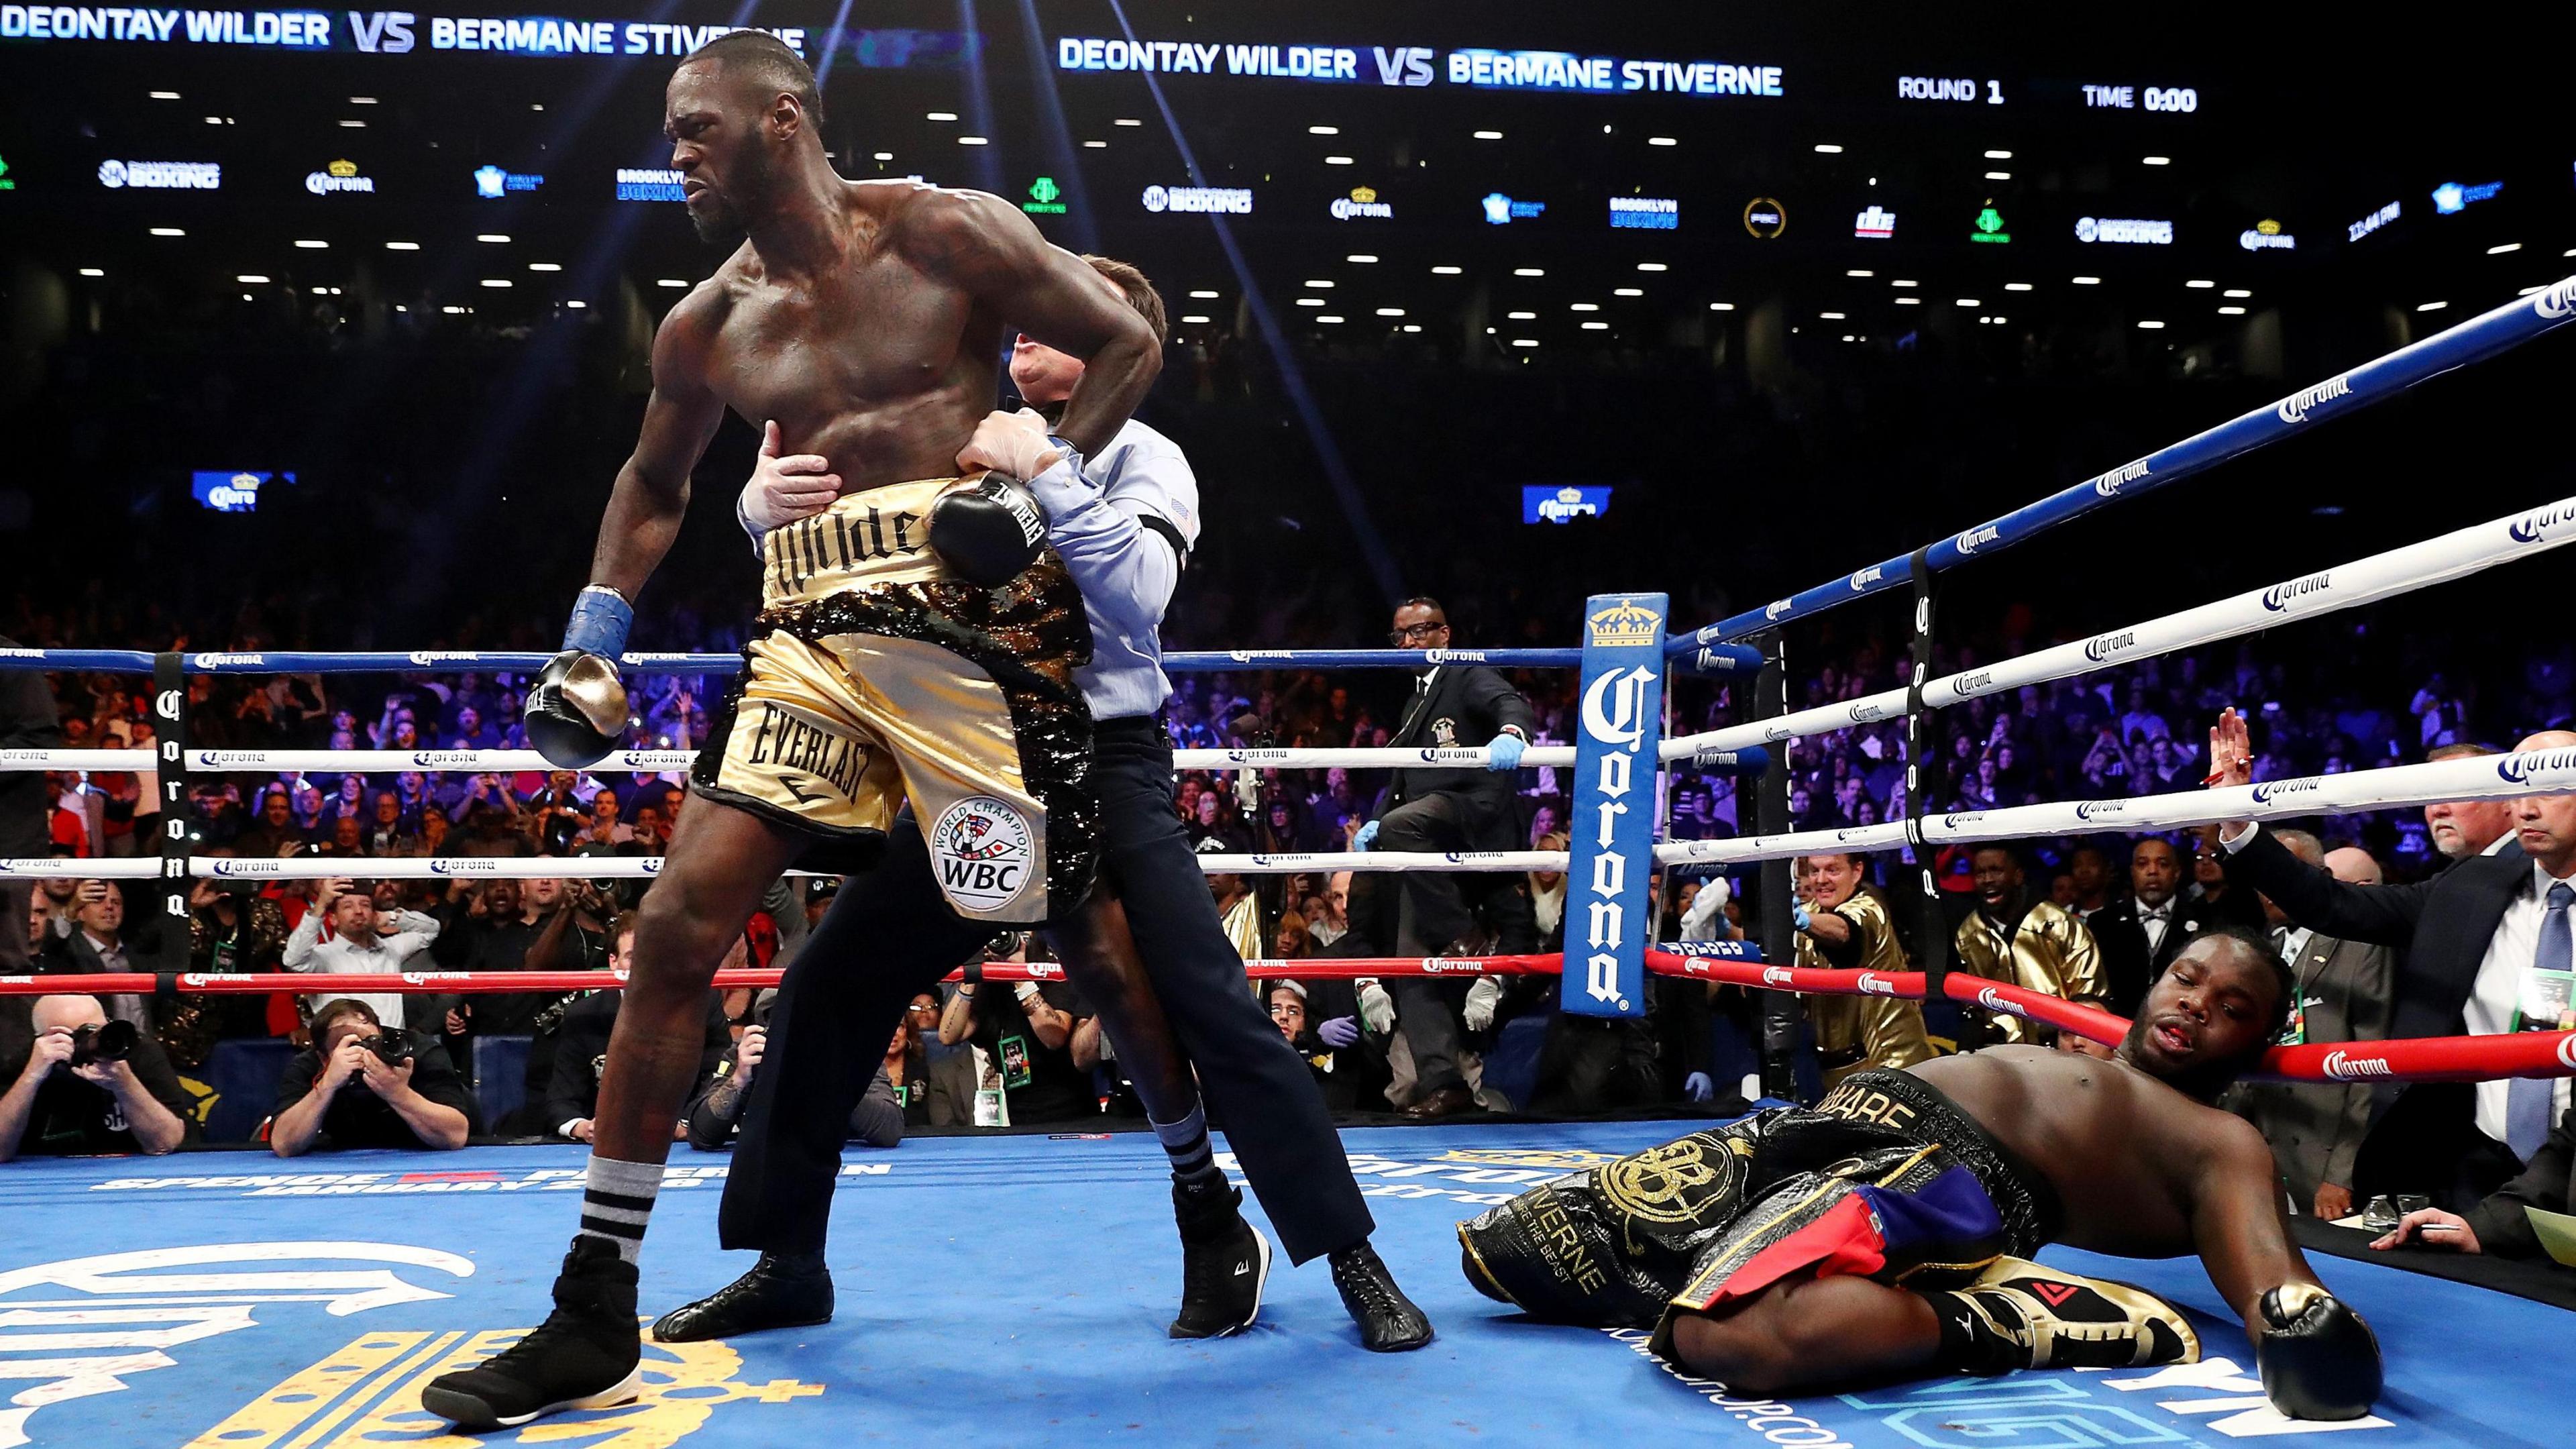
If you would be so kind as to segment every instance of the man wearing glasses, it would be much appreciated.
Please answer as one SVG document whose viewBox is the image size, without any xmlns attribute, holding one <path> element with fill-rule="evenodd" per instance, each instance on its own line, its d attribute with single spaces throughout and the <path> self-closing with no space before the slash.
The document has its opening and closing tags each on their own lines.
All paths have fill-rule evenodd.
<svg viewBox="0 0 2576 1449">
<path fill-rule="evenodd" d="M 1534 728 L 1531 708 L 1497 669 L 1439 661 L 1452 640 L 1445 613 L 1436 601 L 1417 596 L 1403 602 L 1394 613 L 1389 641 L 1398 648 L 1433 651 L 1389 743 L 1392 747 L 1467 748 L 1483 744 L 1490 752 L 1485 766 L 1396 769 L 1375 819 L 1357 832 L 1356 848 L 1408 852 L 1512 850 L 1519 833 L 1513 806 L 1514 774 Z M 1494 948 L 1527 952 L 1536 944 L 1527 900 L 1512 891 L 1491 891 L 1485 905 L 1494 936 L 1481 931 L 1461 883 L 1483 881 L 1448 872 L 1416 871 L 1398 875 L 1397 956 L 1477 955 Z M 1399 1024 L 1414 1060 L 1418 1098 L 1405 1115 L 1422 1120 L 1440 1120 L 1474 1101 L 1457 1062 L 1465 982 L 1411 976 L 1392 980 Z"/>
</svg>

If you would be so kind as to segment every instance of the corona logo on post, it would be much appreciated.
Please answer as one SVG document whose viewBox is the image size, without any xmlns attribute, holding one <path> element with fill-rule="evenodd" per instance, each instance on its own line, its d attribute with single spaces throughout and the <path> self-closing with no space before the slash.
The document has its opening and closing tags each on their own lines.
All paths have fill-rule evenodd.
<svg viewBox="0 0 2576 1449">
<path fill-rule="evenodd" d="M 1663 646 L 1668 598 L 1663 594 L 1597 595 L 1587 601 L 1579 697 L 1570 869 L 1577 890 L 1567 907 L 1568 960 L 1561 988 L 1562 1009 L 1584 1015 L 1634 1017 L 1644 1012 L 1643 954 L 1651 924 L 1646 888 L 1653 873 L 1654 788 L 1660 728 Z"/>
</svg>

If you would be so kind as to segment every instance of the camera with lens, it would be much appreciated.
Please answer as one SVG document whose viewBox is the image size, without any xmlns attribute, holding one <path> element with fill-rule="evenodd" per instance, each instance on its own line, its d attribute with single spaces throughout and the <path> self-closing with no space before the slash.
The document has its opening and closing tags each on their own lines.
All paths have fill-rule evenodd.
<svg viewBox="0 0 2576 1449">
<path fill-rule="evenodd" d="M 415 1048 L 406 1034 L 396 1031 L 381 1031 L 373 1035 L 353 1038 L 388 1067 L 398 1067 L 415 1057 Z"/>
<path fill-rule="evenodd" d="M 121 1062 L 131 1054 L 138 1040 L 137 1028 L 129 1021 L 111 1020 L 101 1024 L 79 1026 L 71 1034 L 73 1049 L 68 1065 L 78 1067 L 103 1062 Z"/>
</svg>

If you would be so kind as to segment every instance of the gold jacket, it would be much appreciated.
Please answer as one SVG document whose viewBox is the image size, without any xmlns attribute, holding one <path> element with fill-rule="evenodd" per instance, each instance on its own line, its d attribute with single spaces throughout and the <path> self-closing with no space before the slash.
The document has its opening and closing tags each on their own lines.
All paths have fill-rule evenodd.
<svg viewBox="0 0 2576 1449">
<path fill-rule="evenodd" d="M 1958 928 L 1955 943 L 1966 970 L 1980 976 L 2070 1000 L 2100 1005 L 2107 993 L 2099 945 L 2079 918 L 2043 899 L 2032 904 L 2007 935 L 1979 907 Z M 2013 1015 L 1998 1013 L 1991 1016 L 1996 1033 L 2007 1042 L 2048 1040 L 2054 1034 L 2042 1029 L 2035 1035 L 2030 1024 Z"/>
<path fill-rule="evenodd" d="M 1927 1035 L 1919 1002 L 1875 995 L 1811 995 L 1805 1001 L 1827 1090 L 1852 1073 L 1871 1068 L 1902 1070 L 1936 1055 Z M 1851 923 L 1859 970 L 1886 973 L 1909 971 L 1909 961 L 1897 937 L 1886 904 L 1874 891 L 1863 889 L 1832 911 Z M 1802 932 L 1796 936 L 1794 966 L 1810 969 L 1835 969 L 1841 964 L 1826 958 L 1813 938 Z"/>
</svg>

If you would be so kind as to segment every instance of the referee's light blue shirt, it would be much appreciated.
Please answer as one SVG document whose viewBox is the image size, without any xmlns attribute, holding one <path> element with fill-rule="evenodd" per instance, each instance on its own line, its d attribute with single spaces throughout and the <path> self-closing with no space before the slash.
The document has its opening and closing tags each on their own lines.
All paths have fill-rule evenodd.
<svg viewBox="0 0 2576 1449">
<path fill-rule="evenodd" d="M 1159 626 L 1180 574 L 1182 561 L 1167 538 L 1139 522 L 1146 517 L 1160 518 L 1194 546 L 1199 533 L 1198 496 L 1194 475 L 1179 447 L 1154 429 L 1130 419 L 1105 449 L 1085 460 L 1079 474 L 1064 460 L 1029 481 L 1030 491 L 1048 520 L 1048 539 L 1082 593 L 1094 643 L 1092 662 L 1075 676 L 1096 719 L 1148 716 L 1159 710 L 1171 689 L 1162 665 Z"/>
</svg>

